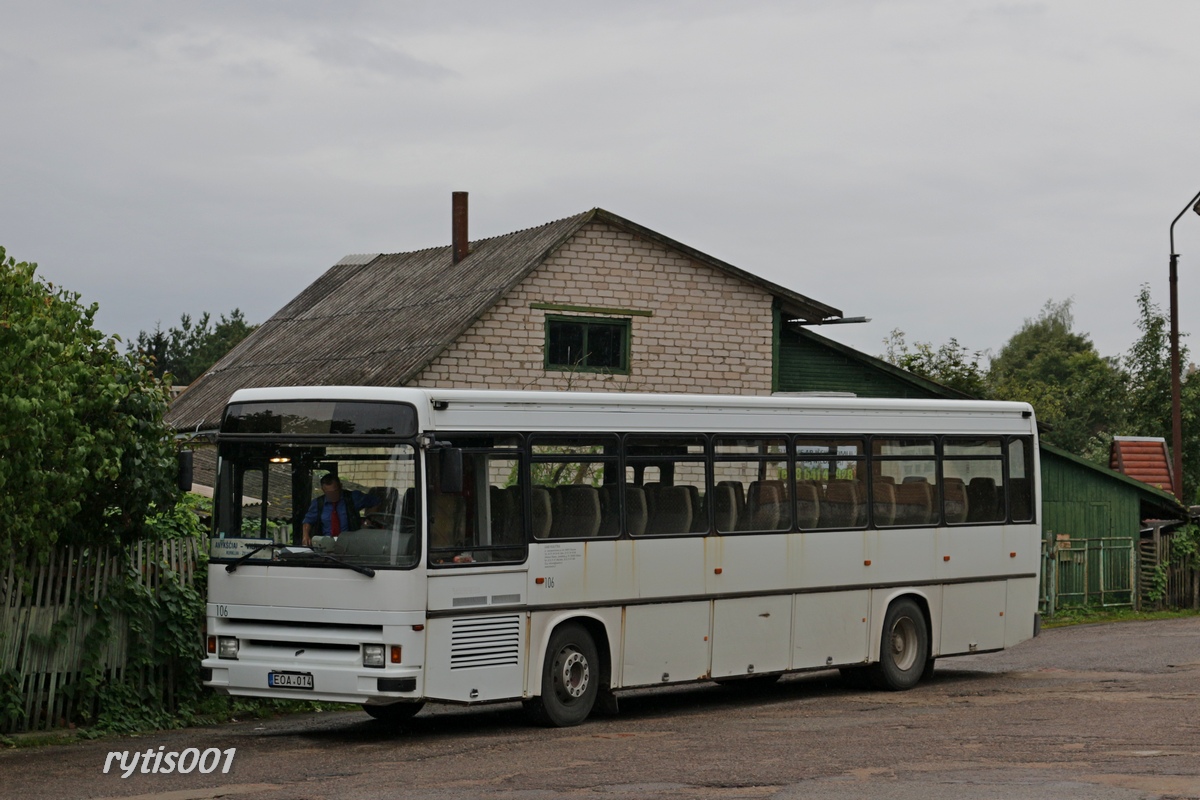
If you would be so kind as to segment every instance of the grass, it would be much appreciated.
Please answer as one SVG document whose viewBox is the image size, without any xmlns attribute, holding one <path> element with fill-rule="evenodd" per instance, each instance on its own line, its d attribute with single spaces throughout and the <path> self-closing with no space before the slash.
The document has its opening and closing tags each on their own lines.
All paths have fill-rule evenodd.
<svg viewBox="0 0 1200 800">
<path fill-rule="evenodd" d="M 1127 608 L 1106 609 L 1090 607 L 1059 610 L 1053 617 L 1043 616 L 1043 628 L 1048 629 L 1074 625 L 1115 622 L 1142 621 L 1184 618 L 1200 616 L 1200 611 L 1175 609 L 1159 611 L 1137 611 Z"/>
<path fill-rule="evenodd" d="M 57 744 L 73 743 L 78 737 L 78 731 L 71 729 L 55 729 L 57 730 L 27 733 L 0 735 L 0 749 L 7 748 L 29 748 Z"/>
<path fill-rule="evenodd" d="M 225 697 L 209 695 L 195 708 L 191 709 L 186 727 L 195 727 L 270 718 L 294 714 L 357 710 L 360 706 L 326 702 Z M 73 727 L 23 733 L 0 734 L 0 749 L 15 748 L 28 748 L 71 743 L 81 739 L 94 739 L 144 735 L 155 732 L 151 729 L 115 732 L 99 727 Z"/>
</svg>

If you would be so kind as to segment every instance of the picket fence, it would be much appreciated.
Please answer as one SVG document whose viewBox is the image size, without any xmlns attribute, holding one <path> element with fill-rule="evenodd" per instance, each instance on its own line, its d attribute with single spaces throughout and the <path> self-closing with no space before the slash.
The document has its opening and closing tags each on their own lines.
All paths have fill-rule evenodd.
<svg viewBox="0 0 1200 800">
<path fill-rule="evenodd" d="M 76 684 L 83 674 L 84 642 L 96 623 L 84 604 L 95 605 L 131 567 L 142 585 L 154 590 L 170 578 L 190 586 L 195 579 L 200 543 L 194 540 L 139 542 L 122 548 L 58 547 L 44 565 L 31 558 L 25 564 L 9 564 L 0 575 L 0 733 L 45 730 L 69 724 L 87 709 L 77 708 Z M 165 688 L 168 704 L 174 700 L 174 676 L 168 667 L 159 667 L 155 674 L 127 675 L 126 659 L 128 630 L 124 619 L 109 620 L 113 634 L 98 655 L 100 667 L 109 681 L 152 681 Z M 63 634 L 51 636 L 59 628 Z"/>
</svg>

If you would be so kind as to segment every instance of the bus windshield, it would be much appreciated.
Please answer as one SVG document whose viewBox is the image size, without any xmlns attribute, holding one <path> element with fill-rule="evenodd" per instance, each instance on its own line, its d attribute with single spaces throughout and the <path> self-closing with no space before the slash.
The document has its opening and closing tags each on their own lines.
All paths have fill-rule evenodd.
<svg viewBox="0 0 1200 800">
<path fill-rule="evenodd" d="M 412 444 L 315 444 L 286 442 L 236 441 L 222 443 L 215 499 L 215 527 L 210 554 L 214 560 L 233 560 L 268 542 L 290 545 L 304 545 L 306 531 L 313 549 L 341 561 L 362 566 L 408 568 L 418 563 L 420 546 L 417 532 L 416 451 Z M 250 563 L 263 560 L 308 566 L 338 565 L 329 559 L 293 559 L 285 548 L 265 548 L 250 556 Z"/>
</svg>

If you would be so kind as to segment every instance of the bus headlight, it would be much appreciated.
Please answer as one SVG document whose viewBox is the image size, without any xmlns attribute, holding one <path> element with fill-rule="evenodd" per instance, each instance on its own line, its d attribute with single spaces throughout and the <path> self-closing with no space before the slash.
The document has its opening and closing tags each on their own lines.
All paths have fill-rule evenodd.
<svg viewBox="0 0 1200 800">
<path fill-rule="evenodd" d="M 384 667 L 384 645 L 380 644 L 363 644 L 363 667 L 371 667 L 380 668 Z"/>
<path fill-rule="evenodd" d="M 218 657 L 222 659 L 237 659 L 238 655 L 238 639 L 235 637 L 218 636 L 217 651 Z"/>
</svg>

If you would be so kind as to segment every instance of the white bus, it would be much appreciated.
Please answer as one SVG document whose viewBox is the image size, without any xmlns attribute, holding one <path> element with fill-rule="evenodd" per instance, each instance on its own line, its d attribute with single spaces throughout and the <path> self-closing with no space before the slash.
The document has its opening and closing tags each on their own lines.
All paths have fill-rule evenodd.
<svg viewBox="0 0 1200 800">
<path fill-rule="evenodd" d="M 227 694 L 359 703 L 377 719 L 406 719 L 429 701 L 466 704 L 521 700 L 535 721 L 556 726 L 578 725 L 600 703 L 615 709 L 614 691 L 697 681 L 770 681 L 787 672 L 836 669 L 886 689 L 907 689 L 932 672 L 934 659 L 1007 648 L 1035 635 L 1041 534 L 1037 432 L 1029 404 L 995 402 L 480 391 L 362 387 L 296 387 L 239 391 L 231 398 L 221 425 L 207 614 L 206 685 Z M 325 475 L 335 475 L 360 512 L 342 522 L 339 536 L 316 535 L 303 547 L 303 520 L 314 518 Z"/>
</svg>

